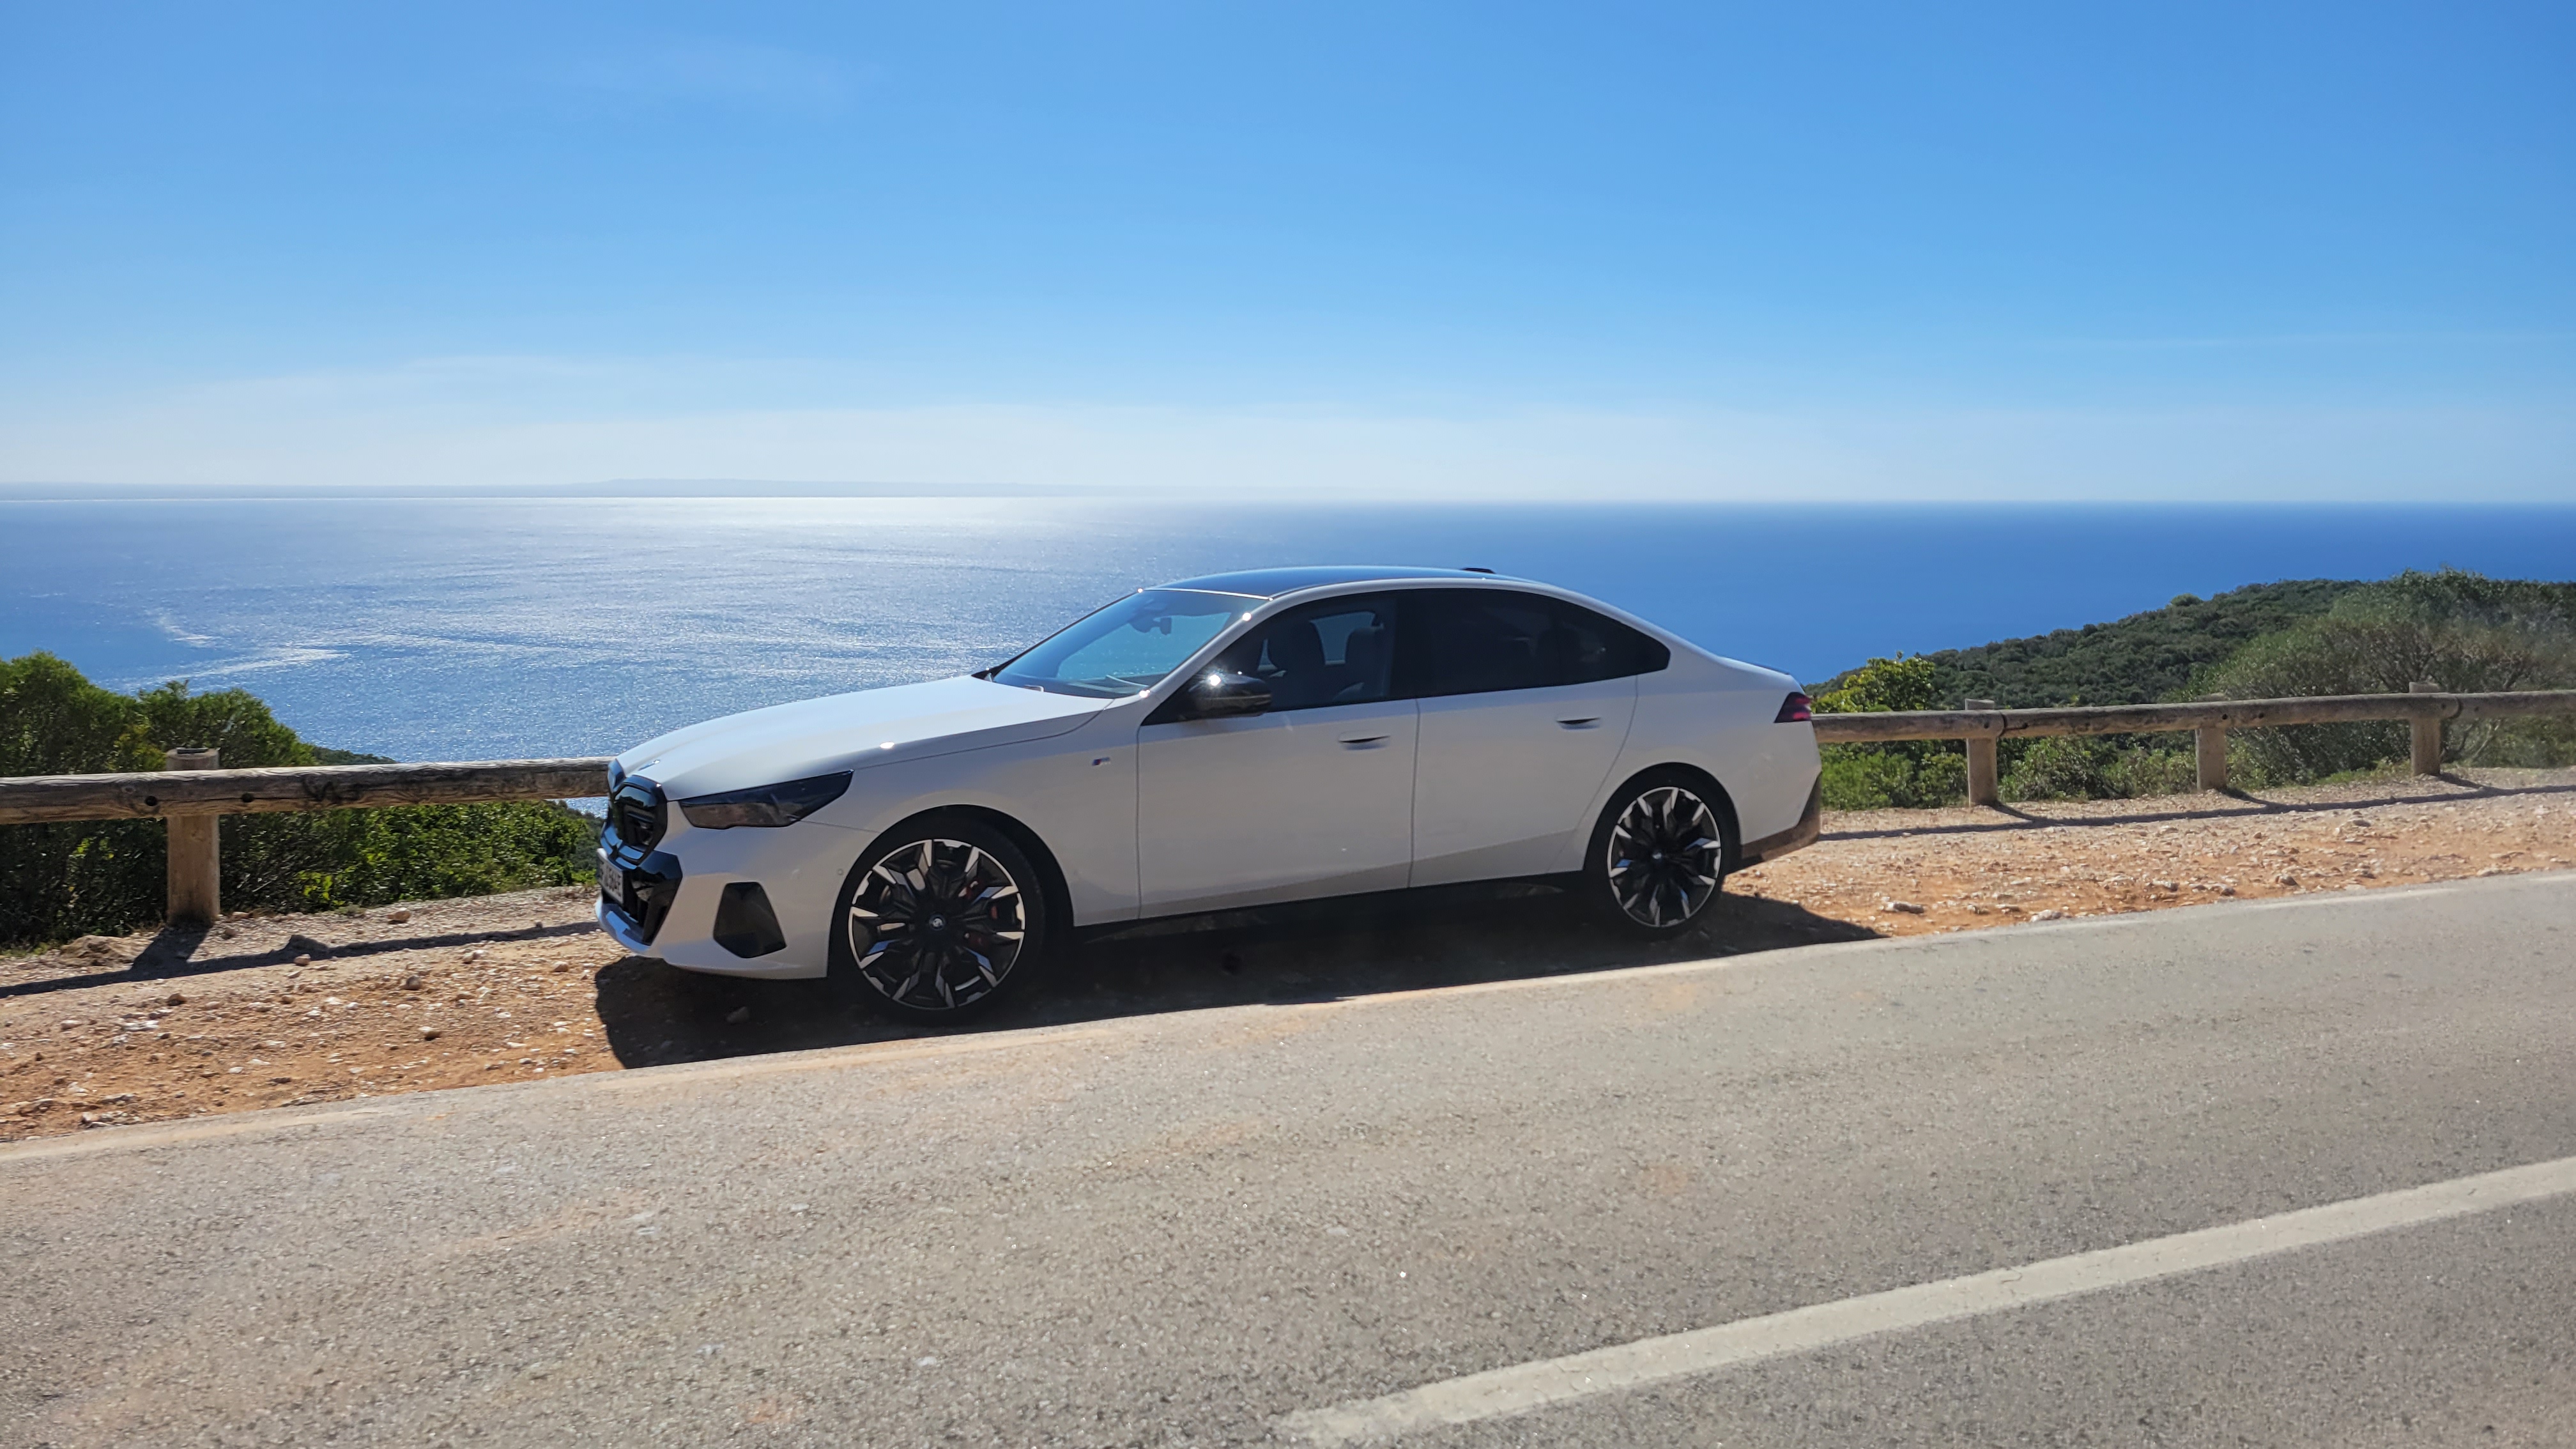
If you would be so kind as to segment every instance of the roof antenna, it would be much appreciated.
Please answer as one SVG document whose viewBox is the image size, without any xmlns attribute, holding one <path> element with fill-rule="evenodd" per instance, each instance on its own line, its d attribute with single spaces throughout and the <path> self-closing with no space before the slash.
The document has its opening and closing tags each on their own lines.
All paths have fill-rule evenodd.
<svg viewBox="0 0 2576 1449">
<path fill-rule="evenodd" d="M 1491 567 L 1471 566 L 1461 566 L 1461 571 L 1490 575 L 1495 572 Z"/>
</svg>

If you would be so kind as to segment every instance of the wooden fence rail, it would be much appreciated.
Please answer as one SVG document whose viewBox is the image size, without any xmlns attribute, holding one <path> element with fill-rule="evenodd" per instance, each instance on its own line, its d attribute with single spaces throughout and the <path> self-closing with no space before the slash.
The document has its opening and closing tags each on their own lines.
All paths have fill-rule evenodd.
<svg viewBox="0 0 2576 1449">
<path fill-rule="evenodd" d="M 168 910 L 172 922 L 207 921 L 220 914 L 216 817 L 230 814 L 597 797 L 606 794 L 608 757 L 222 770 L 213 750 L 173 750 L 163 772 L 0 778 L 0 825 L 136 818 L 165 818 L 170 827 Z M 2449 695 L 2418 684 L 2415 693 L 2146 705 L 2004 710 L 1973 699 L 1963 710 L 1815 715 L 1813 724 L 1820 743 L 1960 738 L 1969 745 L 1969 794 L 1975 803 L 1996 804 L 1996 742 L 2007 737 L 2192 731 L 2198 734 L 2199 785 L 2206 790 L 2226 787 L 2224 735 L 2228 729 L 2401 719 L 2413 724 L 2412 763 L 2420 774 L 2439 773 L 2443 723 L 2576 713 L 2576 690 Z"/>
</svg>

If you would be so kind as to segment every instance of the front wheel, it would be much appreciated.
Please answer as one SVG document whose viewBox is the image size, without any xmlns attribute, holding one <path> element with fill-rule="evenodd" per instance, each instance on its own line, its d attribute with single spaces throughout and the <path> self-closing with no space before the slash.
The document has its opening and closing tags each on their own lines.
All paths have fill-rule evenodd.
<svg viewBox="0 0 2576 1449">
<path fill-rule="evenodd" d="M 1614 796 L 1593 833 L 1583 868 L 1584 892 L 1612 925 L 1632 935 L 1657 939 L 1678 935 L 1698 922 L 1719 895 L 1729 851 L 1723 814 L 1709 785 L 1684 771 L 1653 771 L 1633 781 Z"/>
<path fill-rule="evenodd" d="M 921 1022 L 956 1022 L 985 1011 L 1037 970 L 1051 929 L 1044 886 L 1033 864 L 1008 837 L 976 818 L 931 816 L 880 839 L 854 868 L 837 901 L 831 947 L 831 977 L 844 992 L 890 1015 Z"/>
</svg>

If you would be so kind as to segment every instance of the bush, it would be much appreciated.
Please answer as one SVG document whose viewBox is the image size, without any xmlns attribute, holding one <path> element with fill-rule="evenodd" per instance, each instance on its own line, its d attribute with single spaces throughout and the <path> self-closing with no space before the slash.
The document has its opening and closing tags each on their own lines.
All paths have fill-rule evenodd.
<svg viewBox="0 0 2576 1449">
<path fill-rule="evenodd" d="M 2196 761 L 2188 754 L 2125 742 L 2119 737 L 2052 736 L 2029 740 L 2006 767 L 1998 788 L 2005 798 L 2018 800 L 2136 798 L 2186 792 L 2197 787 Z"/>
<path fill-rule="evenodd" d="M 224 902 L 232 908 L 311 910 L 569 884 L 589 878 L 597 828 L 592 820 L 551 801 L 226 816 L 219 826 Z M 214 747 L 227 767 L 308 765 L 322 755 L 352 758 L 303 743 L 254 696 L 237 689 L 197 695 L 179 681 L 127 696 L 94 685 L 61 659 L 39 653 L 0 663 L 0 775 L 73 774 L 162 768 L 165 748 Z M 30 944 L 87 933 L 120 934 L 160 917 L 165 886 L 166 829 L 160 821 L 139 820 L 0 827 L 0 943 Z"/>
<path fill-rule="evenodd" d="M 1828 744 L 1821 747 L 1823 804 L 1834 810 L 1929 808 L 1965 800 L 1966 766 L 1963 745 L 1954 741 L 1900 741 L 1881 744 Z M 1843 686 L 1816 696 L 1813 709 L 1821 713 L 1908 711 L 1938 708 L 1936 667 L 1925 657 L 1875 658 L 1840 677 Z"/>
<path fill-rule="evenodd" d="M 2406 692 L 2413 680 L 2428 679 L 2455 693 L 2576 686 L 2576 586 L 2497 580 L 2453 569 L 2431 574 L 2412 572 L 2342 597 L 2326 614 L 2252 641 L 2200 679 L 2198 690 L 2236 698 Z M 2248 785 L 2302 783 L 2376 767 L 2408 753 L 2408 726 L 2402 722 L 2371 722 L 2246 731 L 2232 738 L 2232 762 L 2242 762 Z M 2446 733 L 2445 759 L 2464 763 L 2555 764 L 2576 760 L 2576 727 L 2562 719 L 2450 726 Z"/>
<path fill-rule="evenodd" d="M 1927 753 L 1917 756 L 1901 753 L 1906 742 L 1886 745 L 1836 744 L 1822 746 L 1822 800 L 1826 808 L 1842 811 L 1900 808 L 1928 808 L 1961 803 L 1966 798 L 1966 763 L 1963 753 Z"/>
</svg>

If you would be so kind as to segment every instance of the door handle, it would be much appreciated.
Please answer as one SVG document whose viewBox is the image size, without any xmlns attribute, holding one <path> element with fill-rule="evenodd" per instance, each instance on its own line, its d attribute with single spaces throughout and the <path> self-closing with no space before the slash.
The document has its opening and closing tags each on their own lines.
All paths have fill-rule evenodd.
<svg viewBox="0 0 2576 1449">
<path fill-rule="evenodd" d="M 1347 747 L 1364 748 L 1383 743 L 1391 737 L 1385 734 L 1368 736 L 1340 738 L 1339 742 Z"/>
<path fill-rule="evenodd" d="M 1581 729 L 1595 727 L 1600 723 L 1600 716 L 1563 719 L 1557 721 L 1561 727 L 1569 729 Z"/>
</svg>

